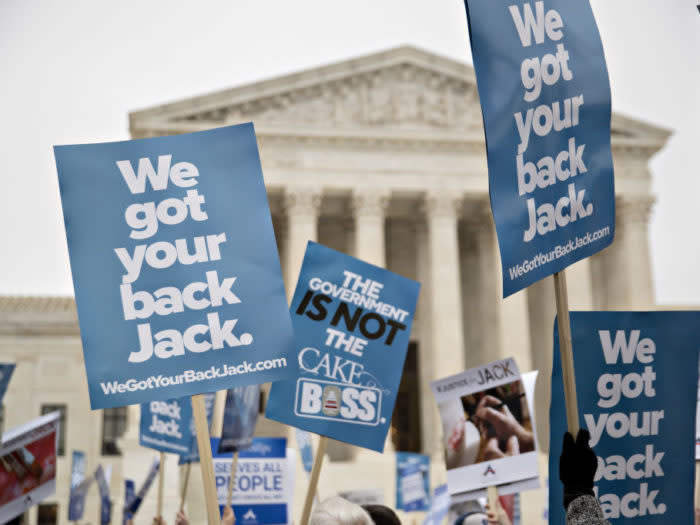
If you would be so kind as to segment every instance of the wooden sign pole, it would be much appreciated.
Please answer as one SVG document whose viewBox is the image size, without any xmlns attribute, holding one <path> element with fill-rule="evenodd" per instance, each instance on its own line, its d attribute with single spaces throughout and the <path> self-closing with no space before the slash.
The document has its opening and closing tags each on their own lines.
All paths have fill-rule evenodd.
<svg viewBox="0 0 700 525">
<path fill-rule="evenodd" d="M 156 515 L 161 521 L 162 519 L 163 494 L 164 476 L 165 453 L 161 450 L 160 454 L 159 471 L 158 475 L 159 479 L 158 487 L 157 506 L 157 511 Z"/>
<path fill-rule="evenodd" d="M 579 429 L 579 422 L 573 357 L 567 289 L 565 271 L 553 273 L 557 313 L 559 342 L 561 359 L 564 390 L 568 430 L 575 439 Z"/>
<path fill-rule="evenodd" d="M 184 509 L 185 500 L 187 492 L 188 484 L 190 475 L 191 467 L 191 463 L 187 463 L 185 468 L 185 472 L 183 484 L 181 492 L 181 502 L 179 510 L 182 512 Z"/>
<path fill-rule="evenodd" d="M 191 397 L 200 462 L 205 499 L 205 506 L 207 510 L 208 525 L 220 525 L 220 515 L 216 490 L 212 455 L 204 401 L 204 395 L 200 394 Z"/>
<path fill-rule="evenodd" d="M 324 456 L 326 451 L 328 439 L 326 436 L 320 436 L 318 447 L 314 461 L 305 499 L 300 525 L 308 525 L 309 520 L 313 504 L 314 496 L 316 495 L 318 482 Z"/>
<path fill-rule="evenodd" d="M 498 516 L 498 496 L 499 498 L 497 486 L 489 486 L 487 489 L 487 497 L 489 506 L 489 510 Z"/>
<path fill-rule="evenodd" d="M 235 451 L 233 454 L 231 466 L 231 471 L 229 481 L 227 497 L 226 503 L 226 507 L 231 507 L 232 497 L 234 487 L 237 468 L 238 456 L 238 451 Z M 235 517 L 234 520 L 235 523 Z"/>
</svg>

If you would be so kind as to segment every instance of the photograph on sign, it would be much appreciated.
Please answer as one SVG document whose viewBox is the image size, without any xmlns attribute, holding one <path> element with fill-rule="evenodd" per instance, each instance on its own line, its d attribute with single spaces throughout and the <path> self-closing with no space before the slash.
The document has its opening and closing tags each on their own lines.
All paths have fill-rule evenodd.
<svg viewBox="0 0 700 525">
<path fill-rule="evenodd" d="M 53 412 L 20 426 L 9 430 L 3 433 L 3 442 L 0 448 L 0 522 L 4 523 L 23 513 L 32 506 L 53 495 L 56 488 L 56 464 L 59 423 L 59 412 Z"/>
<path fill-rule="evenodd" d="M 569 312 L 580 422 L 590 433 L 590 444 L 599 460 L 594 479 L 596 495 L 604 517 L 612 524 L 693 523 L 695 465 L 694 458 L 700 338 L 700 311 L 616 312 Z M 563 395 L 552 395 L 550 413 L 549 480 L 558 480 L 558 468 L 567 421 Z M 567 521 L 562 504 L 564 493 L 563 484 L 551 482 L 549 489 L 549 524 L 564 525 Z M 551 392 L 563 392 L 558 327 L 555 321 Z"/>
<path fill-rule="evenodd" d="M 188 396 L 297 376 L 297 362 L 286 358 L 293 353 L 293 334 L 253 124 L 249 123 L 186 134 L 107 143 L 54 147 L 77 308 L 92 410 Z M 100 206 L 85 206 L 85 202 L 98 202 Z"/>
<path fill-rule="evenodd" d="M 419 283 L 314 242 L 309 241 L 290 309 L 297 351 L 289 359 L 299 363 L 299 374 L 295 381 L 279 381 L 272 384 L 266 410 L 266 417 L 317 434 L 380 452 L 384 447 L 399 386 L 409 342 L 413 317 L 420 287 Z"/>
<path fill-rule="evenodd" d="M 537 477 L 536 439 L 533 416 L 527 393 L 514 359 L 509 358 L 433 382 L 431 386 L 437 402 L 443 426 L 445 460 L 449 491 L 454 494 L 531 478 Z"/>
</svg>

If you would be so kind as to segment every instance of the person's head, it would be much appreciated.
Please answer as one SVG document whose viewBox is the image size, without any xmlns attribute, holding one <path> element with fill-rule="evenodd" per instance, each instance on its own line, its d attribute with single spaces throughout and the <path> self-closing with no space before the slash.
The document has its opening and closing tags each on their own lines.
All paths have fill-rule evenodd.
<svg viewBox="0 0 700 525">
<path fill-rule="evenodd" d="M 395 512 L 389 507 L 382 505 L 363 505 L 362 507 L 369 514 L 375 525 L 401 525 L 400 520 Z"/>
<path fill-rule="evenodd" d="M 467 513 L 460 516 L 455 520 L 454 525 L 480 525 L 488 523 L 488 516 L 484 513 L 480 511 L 467 512 Z"/>
<path fill-rule="evenodd" d="M 358 505 L 336 496 L 326 499 L 316 506 L 310 518 L 309 525 L 373 525 L 372 519 L 364 509 Z"/>
</svg>

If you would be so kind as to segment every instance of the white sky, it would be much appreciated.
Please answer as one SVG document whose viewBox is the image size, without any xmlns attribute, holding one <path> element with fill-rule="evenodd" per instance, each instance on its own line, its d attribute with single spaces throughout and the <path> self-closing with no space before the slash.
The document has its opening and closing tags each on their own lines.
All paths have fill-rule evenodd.
<svg viewBox="0 0 700 525">
<path fill-rule="evenodd" d="M 0 213 L 0 294 L 73 294 L 52 145 L 128 139 L 128 111 L 407 44 L 470 63 L 463 2 L 459 0 L 333 0 L 123 1 L 65 0 L 57 3 L 35 0 L 1 0 L 0 5 L 0 183 L 2 187 Z M 693 0 L 592 0 L 606 52 L 615 110 L 675 130 L 665 150 L 652 160 L 653 191 L 659 198 L 651 219 L 652 265 L 659 303 L 700 305 L 700 170 L 696 152 L 700 149 L 700 16 Z"/>
</svg>

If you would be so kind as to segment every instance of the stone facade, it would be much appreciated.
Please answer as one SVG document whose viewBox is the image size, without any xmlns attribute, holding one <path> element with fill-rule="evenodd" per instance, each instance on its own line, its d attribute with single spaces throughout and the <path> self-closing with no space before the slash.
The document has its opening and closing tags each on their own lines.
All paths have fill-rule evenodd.
<svg viewBox="0 0 700 525">
<path fill-rule="evenodd" d="M 252 120 L 256 128 L 265 179 L 288 293 L 294 288 L 307 240 L 315 240 L 423 283 L 412 335 L 417 347 L 419 398 L 415 416 L 421 418 L 421 450 L 435 456 L 433 486 L 443 481 L 438 416 L 428 385 L 431 380 L 506 356 L 515 356 L 521 370 L 540 369 L 536 409 L 540 442 L 546 451 L 554 298 L 551 278 L 502 300 L 498 248 L 488 203 L 487 168 L 481 117 L 473 68 L 408 46 L 381 53 L 131 113 L 130 127 L 133 138 L 181 133 Z M 75 312 L 71 299 L 4 299 L 0 300 L 0 360 L 17 360 L 18 368 L 6 399 L 6 425 L 12 426 L 36 415 L 42 399 L 62 399 L 70 406 L 66 447 L 87 450 L 91 469 L 99 460 L 99 415 L 89 411 Z M 571 309 L 652 308 L 654 304 L 647 226 L 651 206 L 649 158 L 665 145 L 669 132 L 616 114 L 612 121 L 617 200 L 616 240 L 611 247 L 567 270 Z M 390 505 L 394 494 L 394 462 L 390 440 L 384 455 L 336 444 L 330 448 L 333 459 L 323 469 L 320 489 L 322 498 L 341 490 L 382 487 Z M 125 455 L 114 462 L 113 486 L 121 498 L 123 472 L 141 480 L 153 453 L 137 446 L 136 412 L 130 410 L 129 426 L 123 441 Z M 523 503 L 524 524 L 542 523 L 543 492 L 533 491 Z M 165 511 L 174 513 L 178 502 L 176 467 L 169 463 Z M 61 523 L 66 521 L 68 465 L 65 458 L 59 464 L 61 480 L 58 495 Z M 187 501 L 194 523 L 204 519 L 201 494 L 193 488 Z M 263 418 L 258 433 L 287 435 L 287 429 Z M 297 517 L 306 479 L 297 472 Z M 153 515 L 154 495 L 140 516 L 144 524 Z M 87 519 L 97 516 L 96 496 L 88 502 Z M 191 482 L 200 479 L 193 470 Z"/>
</svg>

